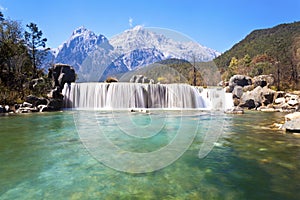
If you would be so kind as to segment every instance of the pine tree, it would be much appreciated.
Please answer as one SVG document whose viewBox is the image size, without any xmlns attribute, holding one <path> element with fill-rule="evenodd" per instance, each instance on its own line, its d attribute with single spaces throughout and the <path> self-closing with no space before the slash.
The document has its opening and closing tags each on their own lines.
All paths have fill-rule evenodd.
<svg viewBox="0 0 300 200">
<path fill-rule="evenodd" d="M 29 54 L 30 54 L 33 66 L 33 68 L 35 76 L 37 76 L 37 66 L 39 66 L 46 53 L 47 50 L 46 45 L 47 39 L 42 37 L 43 35 L 42 31 L 40 30 L 39 29 L 36 24 L 32 23 L 28 24 L 26 26 L 29 30 L 29 32 L 25 31 L 25 39 L 29 49 Z"/>
</svg>

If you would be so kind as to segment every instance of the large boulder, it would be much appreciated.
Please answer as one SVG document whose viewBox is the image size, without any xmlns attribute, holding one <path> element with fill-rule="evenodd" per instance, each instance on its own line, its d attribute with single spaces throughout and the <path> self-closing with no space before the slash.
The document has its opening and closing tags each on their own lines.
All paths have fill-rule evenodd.
<svg viewBox="0 0 300 200">
<path fill-rule="evenodd" d="M 300 132 L 300 118 L 296 118 L 298 119 L 295 119 L 285 122 L 283 126 L 283 129 L 289 132 Z"/>
<path fill-rule="evenodd" d="M 49 70 L 48 77 L 52 79 L 53 84 L 51 85 L 54 87 L 58 86 L 61 88 L 63 88 L 64 84 L 67 83 L 75 82 L 76 78 L 76 76 L 74 68 L 69 65 L 63 64 L 56 64 L 52 66 L 54 67 L 49 68 Z"/>
<path fill-rule="evenodd" d="M 40 106 L 40 111 L 55 111 L 60 110 L 63 106 L 63 96 L 61 93 L 65 83 L 69 84 L 76 81 L 76 76 L 74 68 L 69 65 L 63 64 L 56 64 L 54 65 L 49 70 L 48 77 L 52 79 L 52 91 L 48 94 L 49 100 L 50 101 L 45 104 L 41 104 L 45 106 Z"/>
<path fill-rule="evenodd" d="M 231 77 L 229 81 L 229 92 L 232 92 L 236 86 L 239 86 L 244 87 L 250 85 L 252 85 L 252 78 L 248 76 L 244 75 L 235 75 Z"/>
<path fill-rule="evenodd" d="M 254 87 L 260 86 L 263 87 L 267 86 L 269 87 L 273 85 L 275 80 L 274 76 L 272 75 L 258 75 L 260 76 L 256 76 L 252 78 L 253 83 Z"/>
<path fill-rule="evenodd" d="M 254 90 L 245 92 L 242 96 L 240 102 L 240 107 L 246 107 L 249 109 L 257 108 L 262 105 L 266 106 L 267 105 L 273 103 L 273 102 L 275 91 L 270 89 L 269 88 L 265 86 L 266 87 L 257 86 Z"/>
</svg>

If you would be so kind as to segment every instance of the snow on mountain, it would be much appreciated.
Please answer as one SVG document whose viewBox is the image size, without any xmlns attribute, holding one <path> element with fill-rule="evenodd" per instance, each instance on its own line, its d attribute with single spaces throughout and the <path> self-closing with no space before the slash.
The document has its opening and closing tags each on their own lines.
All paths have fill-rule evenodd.
<svg viewBox="0 0 300 200">
<path fill-rule="evenodd" d="M 216 51 L 209 48 L 203 46 L 197 43 L 192 41 L 184 42 L 180 41 L 176 41 L 161 34 L 156 33 L 145 28 L 141 26 L 137 26 L 132 29 L 127 30 L 120 34 L 110 39 L 110 43 L 115 47 L 117 51 L 124 52 L 129 52 L 135 49 L 142 48 L 155 48 L 164 54 L 166 58 L 175 58 L 188 60 L 188 61 L 195 57 L 197 61 L 209 61 L 213 59 L 220 54 Z"/>
<path fill-rule="evenodd" d="M 74 31 L 69 39 L 57 48 L 52 51 L 53 57 L 49 56 L 57 63 L 63 63 L 72 65 L 75 69 L 79 77 L 79 81 L 99 81 L 99 77 L 102 81 L 106 76 L 129 71 L 151 64 L 155 62 L 170 58 L 184 59 L 190 61 L 196 57 L 196 61 L 210 61 L 220 54 L 214 50 L 210 49 L 192 41 L 185 42 L 181 41 L 177 41 L 164 35 L 149 30 L 141 26 L 137 26 L 125 31 L 109 40 L 103 35 L 97 35 L 93 32 L 83 27 L 80 27 Z"/>
<path fill-rule="evenodd" d="M 76 71 L 80 71 L 82 63 L 83 63 L 90 53 L 96 50 L 100 50 L 106 52 L 108 52 L 113 49 L 106 37 L 102 35 L 97 35 L 93 32 L 83 27 L 79 27 L 78 29 L 74 30 L 70 38 L 56 49 L 57 52 L 56 55 L 55 61 L 63 63 L 72 65 L 76 70 Z"/>
<path fill-rule="evenodd" d="M 143 48 L 141 49 L 136 49 L 132 51 L 130 51 L 120 56 L 116 59 L 106 68 L 101 77 L 100 80 L 101 81 L 105 80 L 107 76 L 112 76 L 112 75 L 126 72 L 131 71 L 150 64 L 160 61 L 165 59 L 163 53 L 159 51 L 155 48 L 151 48 L 147 49 L 148 48 Z"/>
</svg>

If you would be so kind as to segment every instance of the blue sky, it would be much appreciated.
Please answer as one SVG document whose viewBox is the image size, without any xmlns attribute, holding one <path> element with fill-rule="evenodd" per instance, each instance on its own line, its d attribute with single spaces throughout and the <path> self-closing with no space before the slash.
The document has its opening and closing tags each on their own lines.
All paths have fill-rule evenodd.
<svg viewBox="0 0 300 200">
<path fill-rule="evenodd" d="M 232 0 L 225 1 L 217 0 L 211 1 L 207 0 L 203 1 L 199 0 L 145 0 L 117 1 L 111 0 L 105 1 L 93 0 L 0 0 L 0 9 L 6 17 L 20 21 L 24 26 L 31 22 L 35 22 L 43 32 L 48 41 L 48 46 L 54 48 L 69 38 L 73 30 L 80 26 L 84 26 L 98 34 L 102 34 L 109 38 L 124 31 L 132 26 L 139 25 L 143 25 L 146 27 L 160 27 L 175 30 L 189 36 L 196 41 L 203 45 L 214 49 L 220 52 L 230 49 L 233 45 L 241 40 L 254 29 L 269 28 L 281 23 L 287 23 L 296 21 L 300 21 L 300 0 L 294 0 L 277 1 L 271 0 Z"/>
</svg>

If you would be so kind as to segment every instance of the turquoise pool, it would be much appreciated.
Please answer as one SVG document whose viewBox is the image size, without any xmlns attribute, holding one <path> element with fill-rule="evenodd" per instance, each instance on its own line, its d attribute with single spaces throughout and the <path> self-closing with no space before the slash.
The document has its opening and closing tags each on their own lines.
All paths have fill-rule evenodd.
<svg viewBox="0 0 300 200">
<path fill-rule="evenodd" d="M 0 199 L 273 199 L 300 199 L 300 137 L 269 128 L 275 122 L 280 122 L 283 117 L 283 113 L 269 113 L 247 112 L 243 115 L 226 115 L 194 111 L 183 112 L 154 110 L 149 114 L 120 111 L 113 112 L 105 111 L 70 111 L 50 113 L 42 113 L 0 117 Z M 182 134 L 188 137 L 193 136 L 191 145 L 171 163 L 151 172 L 133 173 L 135 168 L 124 168 L 115 169 L 109 164 L 101 162 L 86 146 L 87 142 L 82 142 L 84 130 L 89 131 L 91 119 L 97 120 L 99 130 L 104 131 L 108 139 L 121 148 L 131 152 L 148 153 L 164 147 L 172 141 L 182 126 L 187 127 Z M 206 133 L 221 133 L 210 141 L 215 147 L 203 158 L 199 158 L 199 151 L 207 139 Z M 164 162 L 164 157 L 159 157 L 151 163 Z M 142 138 L 135 137 L 144 130 Z M 109 157 L 103 149 L 96 147 L 104 154 Z M 88 116 L 82 118 L 79 125 L 78 116 Z M 148 124 L 153 124 L 153 131 Z M 118 164 L 122 165 L 123 161 Z"/>
</svg>

